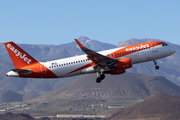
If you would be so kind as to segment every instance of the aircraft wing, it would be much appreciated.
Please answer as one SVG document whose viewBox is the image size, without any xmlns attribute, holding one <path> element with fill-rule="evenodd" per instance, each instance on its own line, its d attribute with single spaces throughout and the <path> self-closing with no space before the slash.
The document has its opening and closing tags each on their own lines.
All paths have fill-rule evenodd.
<svg viewBox="0 0 180 120">
<path fill-rule="evenodd" d="M 92 60 L 95 64 L 99 63 L 97 64 L 102 65 L 104 66 L 105 64 L 103 63 L 110 61 L 114 61 L 114 59 L 113 58 L 109 58 L 109 57 L 103 55 L 89 49 L 85 47 L 76 39 L 75 40 L 79 46 L 87 55 L 88 59 Z"/>
</svg>

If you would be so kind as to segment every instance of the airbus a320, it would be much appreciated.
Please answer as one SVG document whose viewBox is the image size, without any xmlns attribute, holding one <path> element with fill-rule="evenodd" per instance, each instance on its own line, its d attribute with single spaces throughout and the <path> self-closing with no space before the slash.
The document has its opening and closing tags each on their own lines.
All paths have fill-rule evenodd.
<svg viewBox="0 0 180 120">
<path fill-rule="evenodd" d="M 160 41 L 156 41 L 137 44 L 124 47 L 116 48 L 108 50 L 97 52 L 96 52 L 85 47 L 76 39 L 75 40 L 79 46 L 85 54 L 83 55 L 61 59 L 45 62 L 39 62 L 32 57 L 22 49 L 13 42 L 8 42 L 4 43 L 5 46 L 13 63 L 15 67 L 14 69 L 7 73 L 7 76 L 13 77 L 36 78 L 60 78 L 73 76 L 83 74 L 97 73 L 96 83 L 100 83 L 104 78 L 105 80 L 105 74 L 117 75 L 125 73 L 126 69 L 127 69 L 131 68 L 133 64 L 135 64 L 149 61 L 153 61 L 155 65 L 155 69 L 159 70 L 159 66 L 157 64 L 156 60 L 162 58 L 169 56 L 176 52 L 176 50 L 171 46 L 164 42 Z"/>
</svg>

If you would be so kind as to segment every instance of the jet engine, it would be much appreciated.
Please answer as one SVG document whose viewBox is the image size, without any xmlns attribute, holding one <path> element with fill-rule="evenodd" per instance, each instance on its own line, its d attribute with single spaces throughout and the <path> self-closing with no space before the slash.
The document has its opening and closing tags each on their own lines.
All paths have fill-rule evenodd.
<svg viewBox="0 0 180 120">
<path fill-rule="evenodd" d="M 116 63 L 117 70 L 118 69 L 127 69 L 132 67 L 131 60 L 131 58 L 126 58 L 119 60 L 115 61 Z"/>
<path fill-rule="evenodd" d="M 118 60 L 117 60 L 109 65 L 109 68 L 112 70 L 109 71 L 111 75 L 116 75 L 120 74 L 125 73 L 125 69 L 131 68 L 132 67 L 131 58 L 126 58 Z"/>
</svg>

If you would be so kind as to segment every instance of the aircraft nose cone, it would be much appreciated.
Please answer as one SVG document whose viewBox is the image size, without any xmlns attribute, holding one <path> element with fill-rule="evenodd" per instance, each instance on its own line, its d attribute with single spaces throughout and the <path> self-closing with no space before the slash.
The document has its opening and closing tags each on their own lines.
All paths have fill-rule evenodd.
<svg viewBox="0 0 180 120">
<path fill-rule="evenodd" d="M 176 49 L 171 47 L 169 50 L 173 55 L 176 51 Z"/>
</svg>

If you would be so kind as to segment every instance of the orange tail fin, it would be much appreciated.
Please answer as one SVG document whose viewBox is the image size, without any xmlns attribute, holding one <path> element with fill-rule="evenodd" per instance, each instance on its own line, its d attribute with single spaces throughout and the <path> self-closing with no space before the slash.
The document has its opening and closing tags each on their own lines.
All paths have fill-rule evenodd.
<svg viewBox="0 0 180 120">
<path fill-rule="evenodd" d="M 39 62 L 37 61 L 22 49 L 13 42 L 7 42 L 5 43 L 4 44 L 8 52 L 13 63 L 16 69 L 17 68 L 21 68 L 28 65 L 33 64 Z"/>
</svg>

